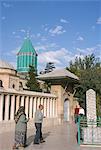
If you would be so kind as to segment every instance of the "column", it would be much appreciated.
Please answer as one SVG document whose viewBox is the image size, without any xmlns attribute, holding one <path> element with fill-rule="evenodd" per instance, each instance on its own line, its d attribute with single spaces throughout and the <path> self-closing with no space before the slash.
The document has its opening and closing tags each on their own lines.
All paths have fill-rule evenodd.
<svg viewBox="0 0 101 150">
<path fill-rule="evenodd" d="M 4 95 L 2 93 L 0 96 L 0 121 L 4 120 L 3 119 L 3 105 Z"/>
<path fill-rule="evenodd" d="M 5 115 L 4 120 L 7 120 L 5 121 L 9 120 L 9 103 L 10 95 L 6 95 L 5 100 Z"/>
<path fill-rule="evenodd" d="M 11 115 L 11 120 L 14 120 L 14 110 L 15 106 L 14 108 L 15 104 L 15 95 L 11 96 L 11 112 L 10 117 Z"/>
<path fill-rule="evenodd" d="M 47 109 L 46 106 L 47 108 L 46 103 L 47 105 L 46 101 L 47 99 L 46 97 L 44 100 L 44 116 L 47 116 L 46 112 L 47 114 L 46 109 Z"/>
<path fill-rule="evenodd" d="M 41 105 L 44 105 L 44 97 L 42 97 L 41 100 Z"/>
<path fill-rule="evenodd" d="M 53 113 L 52 114 L 54 119 L 55 115 L 55 98 L 53 98 Z"/>
<path fill-rule="evenodd" d="M 41 100 L 41 105 L 45 106 L 44 105 L 44 99 L 46 98 L 42 97 Z M 43 108 L 42 113 L 44 113 L 44 109 Z"/>
<path fill-rule="evenodd" d="M 22 96 L 21 99 L 21 106 L 24 106 L 24 96 Z"/>
<path fill-rule="evenodd" d="M 29 100 L 28 102 L 29 98 L 27 95 L 25 102 L 25 111 L 27 119 L 28 117 L 28 104 Z"/>
<path fill-rule="evenodd" d="M 18 111 L 19 107 L 19 100 L 20 96 L 18 95 L 17 94 L 16 101 L 16 113 Z"/>
<path fill-rule="evenodd" d="M 50 99 L 50 116 L 52 119 L 52 110 L 53 112 L 52 103 L 53 101 L 51 97 Z"/>
<path fill-rule="evenodd" d="M 47 102 L 47 117 L 50 117 L 50 99 L 48 97 Z"/>
<path fill-rule="evenodd" d="M 57 117 L 57 98 L 55 98 L 55 117 Z"/>
<path fill-rule="evenodd" d="M 37 97 L 34 97 L 33 108 L 33 118 L 34 118 L 36 110 L 36 105 Z"/>
<path fill-rule="evenodd" d="M 32 118 L 32 110 L 33 108 L 32 107 L 33 97 L 31 97 L 30 100 L 29 113 L 29 118 Z"/>
<path fill-rule="evenodd" d="M 40 101 L 40 97 L 38 97 L 37 102 L 37 109 L 39 109 Z"/>
</svg>

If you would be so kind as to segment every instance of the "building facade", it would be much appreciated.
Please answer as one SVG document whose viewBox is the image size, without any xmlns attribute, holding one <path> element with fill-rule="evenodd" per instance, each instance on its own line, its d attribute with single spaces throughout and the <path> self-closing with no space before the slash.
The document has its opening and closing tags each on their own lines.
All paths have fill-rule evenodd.
<svg viewBox="0 0 101 150">
<path fill-rule="evenodd" d="M 26 88 L 26 82 L 25 78 L 18 73 L 14 68 L 12 65 L 5 61 L 1 60 L 0 61 L 0 85 L 1 83 L 0 87 L 5 89 L 9 89 L 22 90 L 25 88 Z"/>
<path fill-rule="evenodd" d="M 40 104 L 44 105 L 44 109 L 43 111 L 45 116 L 47 116 L 46 123 L 46 125 L 50 125 L 52 123 L 61 123 L 61 121 L 69 121 L 73 120 L 73 111 L 75 106 L 74 97 L 74 90 L 75 84 L 77 84 L 79 79 L 78 78 L 78 77 L 69 71 L 65 69 L 57 70 L 52 71 L 52 72 L 40 75 L 39 75 L 37 79 L 44 83 L 45 82 L 50 84 L 51 88 L 50 93 L 46 93 L 42 90 L 44 92 L 36 92 L 27 90 L 25 76 L 29 69 L 29 65 L 34 66 L 36 71 L 37 71 L 37 54 L 34 49 L 30 40 L 28 39 L 29 38 L 25 39 L 24 43 L 17 55 L 17 70 L 15 70 L 13 66 L 7 62 L 1 60 L 0 63 L 0 128 L 3 127 L 4 132 L 7 124 L 7 129 L 13 129 L 11 127 L 11 122 L 12 122 L 14 126 L 14 113 L 18 110 L 19 106 L 24 106 L 25 108 L 26 115 L 31 118 L 32 124 L 30 121 L 30 125 L 29 128 L 34 126 L 33 125 L 34 114 Z M 8 127 L 8 121 L 9 123 L 9 128 Z"/>
<path fill-rule="evenodd" d="M 39 79 L 48 82 L 46 83 L 50 83 L 51 87 L 51 93 L 56 95 L 57 97 L 57 114 L 60 121 L 60 122 L 63 121 L 72 121 L 74 117 L 74 112 L 75 104 L 76 104 L 78 103 L 74 100 L 74 96 L 75 90 L 74 91 L 75 84 L 78 84 L 79 78 L 75 75 L 69 71 L 65 69 L 57 69 L 59 70 L 55 70 L 49 73 L 43 74 L 38 76 Z"/>
</svg>

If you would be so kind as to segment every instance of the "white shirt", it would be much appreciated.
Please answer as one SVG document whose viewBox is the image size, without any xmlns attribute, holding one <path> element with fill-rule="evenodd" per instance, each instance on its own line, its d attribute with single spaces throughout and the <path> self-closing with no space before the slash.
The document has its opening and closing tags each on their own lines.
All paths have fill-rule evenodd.
<svg viewBox="0 0 101 150">
<path fill-rule="evenodd" d="M 35 123 L 42 123 L 43 121 L 44 116 L 42 112 L 39 110 L 38 109 L 35 113 L 35 120 L 34 118 Z"/>
<path fill-rule="evenodd" d="M 83 108 L 80 108 L 79 110 L 79 114 L 80 114 L 84 115 L 85 113 Z"/>
</svg>

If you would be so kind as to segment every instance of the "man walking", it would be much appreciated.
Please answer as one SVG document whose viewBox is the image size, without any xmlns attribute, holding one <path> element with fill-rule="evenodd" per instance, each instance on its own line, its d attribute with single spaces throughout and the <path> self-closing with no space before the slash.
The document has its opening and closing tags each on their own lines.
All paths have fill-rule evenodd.
<svg viewBox="0 0 101 150">
<path fill-rule="evenodd" d="M 39 144 L 45 142 L 43 139 L 42 134 L 42 124 L 44 116 L 42 112 L 43 108 L 44 108 L 43 105 L 42 106 L 40 103 L 39 108 L 35 113 L 35 121 L 36 133 L 34 141 L 34 144 Z"/>
</svg>

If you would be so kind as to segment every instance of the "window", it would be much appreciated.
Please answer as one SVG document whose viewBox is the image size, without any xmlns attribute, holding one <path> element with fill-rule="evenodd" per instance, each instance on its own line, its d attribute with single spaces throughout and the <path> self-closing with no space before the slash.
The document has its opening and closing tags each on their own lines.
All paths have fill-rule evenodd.
<svg viewBox="0 0 101 150">
<path fill-rule="evenodd" d="M 13 90 L 15 87 L 14 83 L 12 86 Z"/>
<path fill-rule="evenodd" d="M 0 87 L 3 87 L 3 83 L 1 79 L 0 82 Z"/>
<path fill-rule="evenodd" d="M 23 86 L 22 82 L 19 82 L 19 89 L 23 89 Z"/>
</svg>

